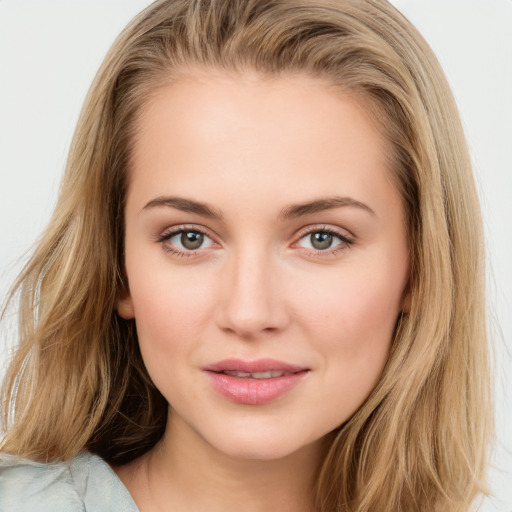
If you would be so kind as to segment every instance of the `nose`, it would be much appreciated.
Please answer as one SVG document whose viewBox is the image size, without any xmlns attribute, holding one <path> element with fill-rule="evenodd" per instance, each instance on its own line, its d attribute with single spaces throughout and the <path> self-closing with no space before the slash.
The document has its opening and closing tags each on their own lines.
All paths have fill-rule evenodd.
<svg viewBox="0 0 512 512">
<path fill-rule="evenodd" d="M 274 261 L 272 255 L 261 250 L 257 251 L 246 250 L 243 254 L 233 255 L 227 266 L 222 284 L 217 311 L 217 324 L 222 330 L 233 333 L 244 339 L 254 339 L 266 334 L 275 333 L 283 330 L 289 322 L 289 315 L 287 311 L 283 287 L 278 286 L 284 276 L 279 271 L 278 262 Z"/>
</svg>

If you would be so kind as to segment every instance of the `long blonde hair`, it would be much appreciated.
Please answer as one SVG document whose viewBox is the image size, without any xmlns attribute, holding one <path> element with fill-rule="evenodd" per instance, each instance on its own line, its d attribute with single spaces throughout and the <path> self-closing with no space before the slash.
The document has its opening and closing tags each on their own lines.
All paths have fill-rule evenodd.
<svg viewBox="0 0 512 512">
<path fill-rule="evenodd" d="M 66 459 L 87 448 L 115 464 L 127 463 L 151 448 L 164 433 L 168 405 L 151 381 L 140 356 L 134 323 L 120 318 L 115 311 L 116 299 L 125 287 L 123 264 L 123 218 L 126 178 L 137 117 L 151 94 L 191 66 L 242 72 L 247 69 L 270 75 L 299 72 L 321 77 L 362 98 L 393 148 L 392 168 L 407 211 L 411 267 L 409 312 L 400 319 L 390 356 L 379 383 L 359 410 L 332 434 L 315 490 L 315 508 L 321 512 L 466 511 L 478 493 L 485 492 L 485 474 L 492 423 L 484 297 L 484 257 L 481 221 L 469 157 L 454 100 L 436 58 L 414 27 L 386 0 L 158 0 L 137 16 L 118 38 L 105 59 L 87 96 L 71 147 L 56 210 L 34 254 L 16 282 L 11 297 L 19 296 L 19 345 L 3 386 L 3 450 L 42 461 Z"/>
</svg>

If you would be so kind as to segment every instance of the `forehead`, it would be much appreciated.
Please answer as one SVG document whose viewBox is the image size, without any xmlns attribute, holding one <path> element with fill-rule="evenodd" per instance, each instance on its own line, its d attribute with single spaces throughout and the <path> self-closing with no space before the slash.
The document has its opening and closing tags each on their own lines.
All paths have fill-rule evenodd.
<svg viewBox="0 0 512 512">
<path fill-rule="evenodd" d="M 376 191 L 390 180 L 388 143 L 370 115 L 371 109 L 364 101 L 341 91 L 326 81 L 304 75 L 265 77 L 254 74 L 241 75 L 197 73 L 182 77 L 177 81 L 156 91 L 142 109 L 138 122 L 131 168 L 130 188 L 149 195 L 156 192 L 155 183 L 173 193 L 190 193 L 191 186 L 196 195 L 221 190 L 239 195 L 247 191 L 277 200 L 286 195 L 331 195 L 335 192 L 356 195 L 362 200 L 368 191 Z M 307 200 L 311 197 L 296 197 L 295 200 Z"/>
</svg>

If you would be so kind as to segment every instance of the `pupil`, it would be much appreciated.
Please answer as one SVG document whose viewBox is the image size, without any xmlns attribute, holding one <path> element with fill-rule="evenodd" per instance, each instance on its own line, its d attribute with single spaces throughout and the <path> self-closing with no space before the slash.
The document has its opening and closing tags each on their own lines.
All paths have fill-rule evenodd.
<svg viewBox="0 0 512 512">
<path fill-rule="evenodd" d="M 331 234 L 324 232 L 318 232 L 311 235 L 311 243 L 314 248 L 318 250 L 328 249 L 332 244 L 333 238 Z"/>
<path fill-rule="evenodd" d="M 201 233 L 193 232 L 183 232 L 181 236 L 181 242 L 184 247 L 191 250 L 199 248 L 202 245 L 204 237 Z"/>
</svg>

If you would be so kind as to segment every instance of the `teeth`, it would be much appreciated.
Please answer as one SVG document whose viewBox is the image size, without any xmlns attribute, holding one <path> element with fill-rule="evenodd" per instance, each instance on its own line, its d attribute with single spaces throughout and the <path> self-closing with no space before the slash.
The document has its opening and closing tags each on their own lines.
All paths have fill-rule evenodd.
<svg viewBox="0 0 512 512">
<path fill-rule="evenodd" d="M 225 371 L 222 373 L 232 376 L 240 378 L 266 379 L 280 377 L 284 375 L 290 375 L 282 371 L 275 371 L 257 372 L 251 373 L 247 372 L 231 371 Z"/>
<path fill-rule="evenodd" d="M 228 375 L 243 378 L 251 377 L 251 373 L 242 372 L 234 371 L 224 371 L 223 373 L 227 374 Z"/>
</svg>

